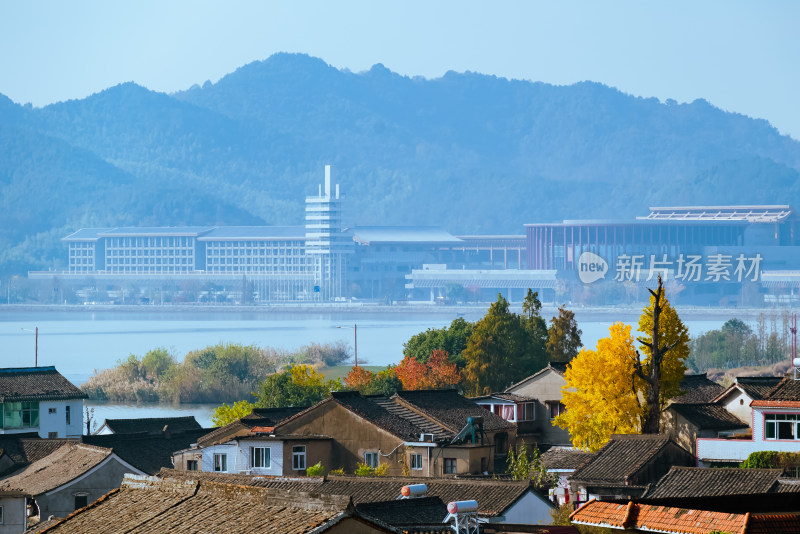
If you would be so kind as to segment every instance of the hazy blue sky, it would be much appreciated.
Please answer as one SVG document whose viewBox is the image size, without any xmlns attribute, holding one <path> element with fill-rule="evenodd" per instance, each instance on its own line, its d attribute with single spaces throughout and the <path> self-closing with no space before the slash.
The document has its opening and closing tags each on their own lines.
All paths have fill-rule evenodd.
<svg viewBox="0 0 800 534">
<path fill-rule="evenodd" d="M 379 62 L 401 74 L 438 77 L 448 70 L 478 72 L 566 85 L 586 79 L 601 82 L 631 94 L 688 101 L 703 97 L 722 109 L 767 119 L 782 132 L 800 140 L 800 1 L 775 1 L 552 1 L 475 2 L 465 1 L 214 1 L 1 1 L 0 8 L 0 92 L 17 102 L 41 105 L 71 98 L 80 98 L 125 81 L 134 81 L 153 90 L 170 92 L 218 78 L 251 61 L 263 59 L 278 51 L 303 52 L 319 57 L 337 67 L 360 72 Z"/>
</svg>

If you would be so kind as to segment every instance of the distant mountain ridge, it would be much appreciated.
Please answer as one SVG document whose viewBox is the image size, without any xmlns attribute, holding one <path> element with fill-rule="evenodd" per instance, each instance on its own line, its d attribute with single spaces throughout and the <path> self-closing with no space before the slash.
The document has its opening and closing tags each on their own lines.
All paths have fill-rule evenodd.
<svg viewBox="0 0 800 534">
<path fill-rule="evenodd" d="M 171 95 L 154 92 L 129 81 L 85 98 L 38 108 L 19 106 L 0 94 L 0 220 L 7 228 L 0 240 L 0 272 L 7 274 L 64 265 L 67 251 L 58 238 L 83 225 L 302 224 L 304 196 L 316 192 L 324 164 L 330 163 L 349 203 L 348 223 L 441 225 L 454 233 L 523 233 L 525 223 L 570 218 L 626 218 L 644 214 L 649 205 L 789 203 L 800 207 L 800 142 L 782 135 L 766 121 L 721 111 L 702 99 L 686 105 L 634 97 L 592 81 L 560 86 L 452 71 L 437 79 L 411 78 L 395 74 L 379 64 L 360 74 L 335 69 L 316 57 L 283 53 L 244 66 L 214 83 L 208 82 Z"/>
</svg>

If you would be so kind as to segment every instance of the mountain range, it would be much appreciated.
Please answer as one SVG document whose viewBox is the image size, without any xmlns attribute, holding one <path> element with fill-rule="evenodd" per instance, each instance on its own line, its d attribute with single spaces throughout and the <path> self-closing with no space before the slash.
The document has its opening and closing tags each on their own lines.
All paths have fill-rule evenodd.
<svg viewBox="0 0 800 534">
<path fill-rule="evenodd" d="M 360 74 L 334 68 L 316 57 L 283 53 L 243 66 L 219 80 L 172 94 L 156 93 L 129 81 L 85 98 L 35 108 L 19 105 L 0 94 L 0 251 L 0 274 L 7 275 L 66 266 L 66 248 L 59 239 L 82 227 L 97 226 L 302 224 L 304 197 L 315 193 L 328 163 L 347 201 L 347 224 L 438 225 L 456 234 L 524 233 L 524 223 L 583 218 L 627 218 L 646 214 L 650 205 L 800 204 L 800 142 L 778 132 L 766 121 L 718 109 L 703 99 L 684 104 L 628 95 L 594 81 L 563 86 L 477 74 L 449 72 L 437 79 L 401 76 L 378 64 Z"/>
</svg>

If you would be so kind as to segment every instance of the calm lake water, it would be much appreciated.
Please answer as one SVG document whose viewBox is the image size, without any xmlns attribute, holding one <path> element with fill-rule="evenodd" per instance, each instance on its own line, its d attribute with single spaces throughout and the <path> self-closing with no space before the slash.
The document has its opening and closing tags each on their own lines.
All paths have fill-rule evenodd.
<svg viewBox="0 0 800 534">
<path fill-rule="evenodd" d="M 312 342 L 323 343 L 343 340 L 353 346 L 353 324 L 358 324 L 358 353 L 360 362 L 366 360 L 373 365 L 385 365 L 400 362 L 403 345 L 411 336 L 427 329 L 444 327 L 461 314 L 456 309 L 431 312 L 344 312 L 340 313 L 196 311 L 184 312 L 142 310 L 138 311 L 16 311 L 12 309 L 0 309 L 0 344 L 3 348 L 1 367 L 26 367 L 34 364 L 34 333 L 26 331 L 39 327 L 38 365 L 53 365 L 70 380 L 80 385 L 96 370 L 107 368 L 132 353 L 140 356 L 152 348 L 166 347 L 180 359 L 189 351 L 222 342 L 252 344 L 290 350 Z M 94 404 L 97 419 L 193 414 L 205 426 L 210 425 L 211 406 L 116 405 Z M 598 339 L 607 335 L 609 325 L 616 319 L 635 324 L 638 320 L 638 312 L 584 313 L 577 311 L 576 317 L 583 332 L 582 338 L 586 346 L 593 347 Z M 730 316 L 722 315 L 685 320 L 692 335 L 720 327 Z M 485 308 L 463 313 L 464 319 L 476 321 L 485 313 Z M 545 308 L 543 315 L 549 318 L 554 312 Z"/>
</svg>

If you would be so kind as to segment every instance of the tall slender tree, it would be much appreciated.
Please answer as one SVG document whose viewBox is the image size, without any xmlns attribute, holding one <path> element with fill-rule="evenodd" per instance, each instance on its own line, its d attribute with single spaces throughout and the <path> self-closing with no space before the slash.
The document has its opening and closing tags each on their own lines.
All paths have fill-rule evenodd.
<svg viewBox="0 0 800 534">
<path fill-rule="evenodd" d="M 551 319 L 551 324 L 548 330 L 548 339 L 546 347 L 548 355 L 551 361 L 560 362 L 569 362 L 576 356 L 583 345 L 581 339 L 582 331 L 579 329 L 573 312 L 567 309 L 563 305 L 559 307 L 559 312 L 558 316 Z"/>
</svg>

